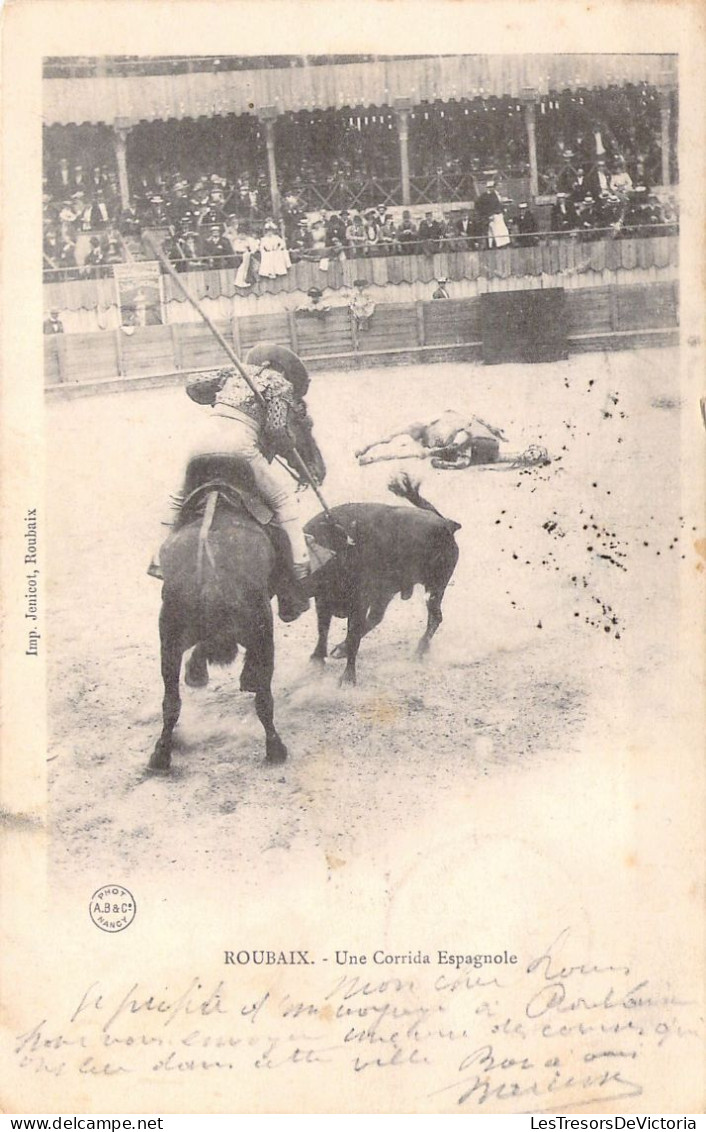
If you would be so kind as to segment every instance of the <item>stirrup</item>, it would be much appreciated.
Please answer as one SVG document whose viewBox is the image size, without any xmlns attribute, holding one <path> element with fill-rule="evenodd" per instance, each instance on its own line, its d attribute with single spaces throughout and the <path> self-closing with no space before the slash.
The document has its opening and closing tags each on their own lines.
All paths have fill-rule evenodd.
<svg viewBox="0 0 706 1132">
<path fill-rule="evenodd" d="M 153 560 L 149 565 L 146 572 L 148 576 L 153 577 L 159 580 L 164 580 L 163 573 L 159 562 Z"/>
</svg>

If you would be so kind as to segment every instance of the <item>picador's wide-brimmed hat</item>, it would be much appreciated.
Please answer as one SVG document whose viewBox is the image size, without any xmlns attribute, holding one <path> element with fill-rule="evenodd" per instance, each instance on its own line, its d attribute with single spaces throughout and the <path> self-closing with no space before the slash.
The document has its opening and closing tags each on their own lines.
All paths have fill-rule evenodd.
<svg viewBox="0 0 706 1132">
<path fill-rule="evenodd" d="M 307 392 L 309 385 L 309 374 L 304 364 L 298 356 L 286 346 L 267 342 L 261 342 L 252 347 L 245 358 L 246 363 L 252 365 L 269 365 L 281 371 L 292 385 L 295 393 L 299 397 L 303 397 Z"/>
<path fill-rule="evenodd" d="M 213 406 L 218 392 L 222 389 L 228 376 L 228 371 L 212 372 L 191 375 L 187 379 L 185 389 L 189 398 L 198 404 Z"/>
</svg>

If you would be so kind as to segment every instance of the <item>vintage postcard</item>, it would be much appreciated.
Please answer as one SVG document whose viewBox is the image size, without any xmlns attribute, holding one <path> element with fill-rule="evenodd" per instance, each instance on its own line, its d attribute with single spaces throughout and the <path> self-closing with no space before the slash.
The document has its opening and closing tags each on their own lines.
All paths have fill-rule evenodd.
<svg viewBox="0 0 706 1132">
<path fill-rule="evenodd" d="M 4 7 L 2 164 L 2 1110 L 9 1113 L 678 1114 L 687 1129 L 704 1105 L 704 394 L 704 12 L 698 3 L 382 3 L 16 0 Z"/>
</svg>

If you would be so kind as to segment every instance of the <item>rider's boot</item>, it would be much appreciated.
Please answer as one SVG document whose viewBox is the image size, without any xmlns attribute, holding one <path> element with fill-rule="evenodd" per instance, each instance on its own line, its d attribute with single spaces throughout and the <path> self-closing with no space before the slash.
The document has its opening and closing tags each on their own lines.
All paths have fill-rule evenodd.
<svg viewBox="0 0 706 1132">
<path fill-rule="evenodd" d="M 309 563 L 295 564 L 289 562 L 281 572 L 277 593 L 279 618 L 285 623 L 289 623 L 295 620 L 310 608 L 310 601 L 305 590 L 305 581 L 309 574 Z"/>
</svg>

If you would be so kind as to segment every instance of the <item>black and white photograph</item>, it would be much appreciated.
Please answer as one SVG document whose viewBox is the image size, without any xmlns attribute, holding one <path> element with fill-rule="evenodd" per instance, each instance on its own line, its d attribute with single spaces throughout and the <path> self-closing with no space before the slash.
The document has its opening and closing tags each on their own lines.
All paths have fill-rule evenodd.
<svg viewBox="0 0 706 1132">
<path fill-rule="evenodd" d="M 614 35 L 578 5 L 431 4 L 426 38 L 421 4 L 361 4 L 357 34 L 344 4 L 76 4 L 11 6 L 4 48 L 30 34 L 41 8 L 52 17 L 35 42 L 27 102 L 4 133 L 6 171 L 26 128 L 28 171 L 11 173 L 4 217 L 4 759 L 9 941 L 19 964 L 7 991 L 2 1061 L 8 1073 L 7 1112 L 86 1113 L 681 1114 L 690 1129 L 703 1103 L 703 642 L 704 526 L 703 219 L 704 129 L 696 103 L 704 46 L 695 5 L 613 5 Z"/>
</svg>

